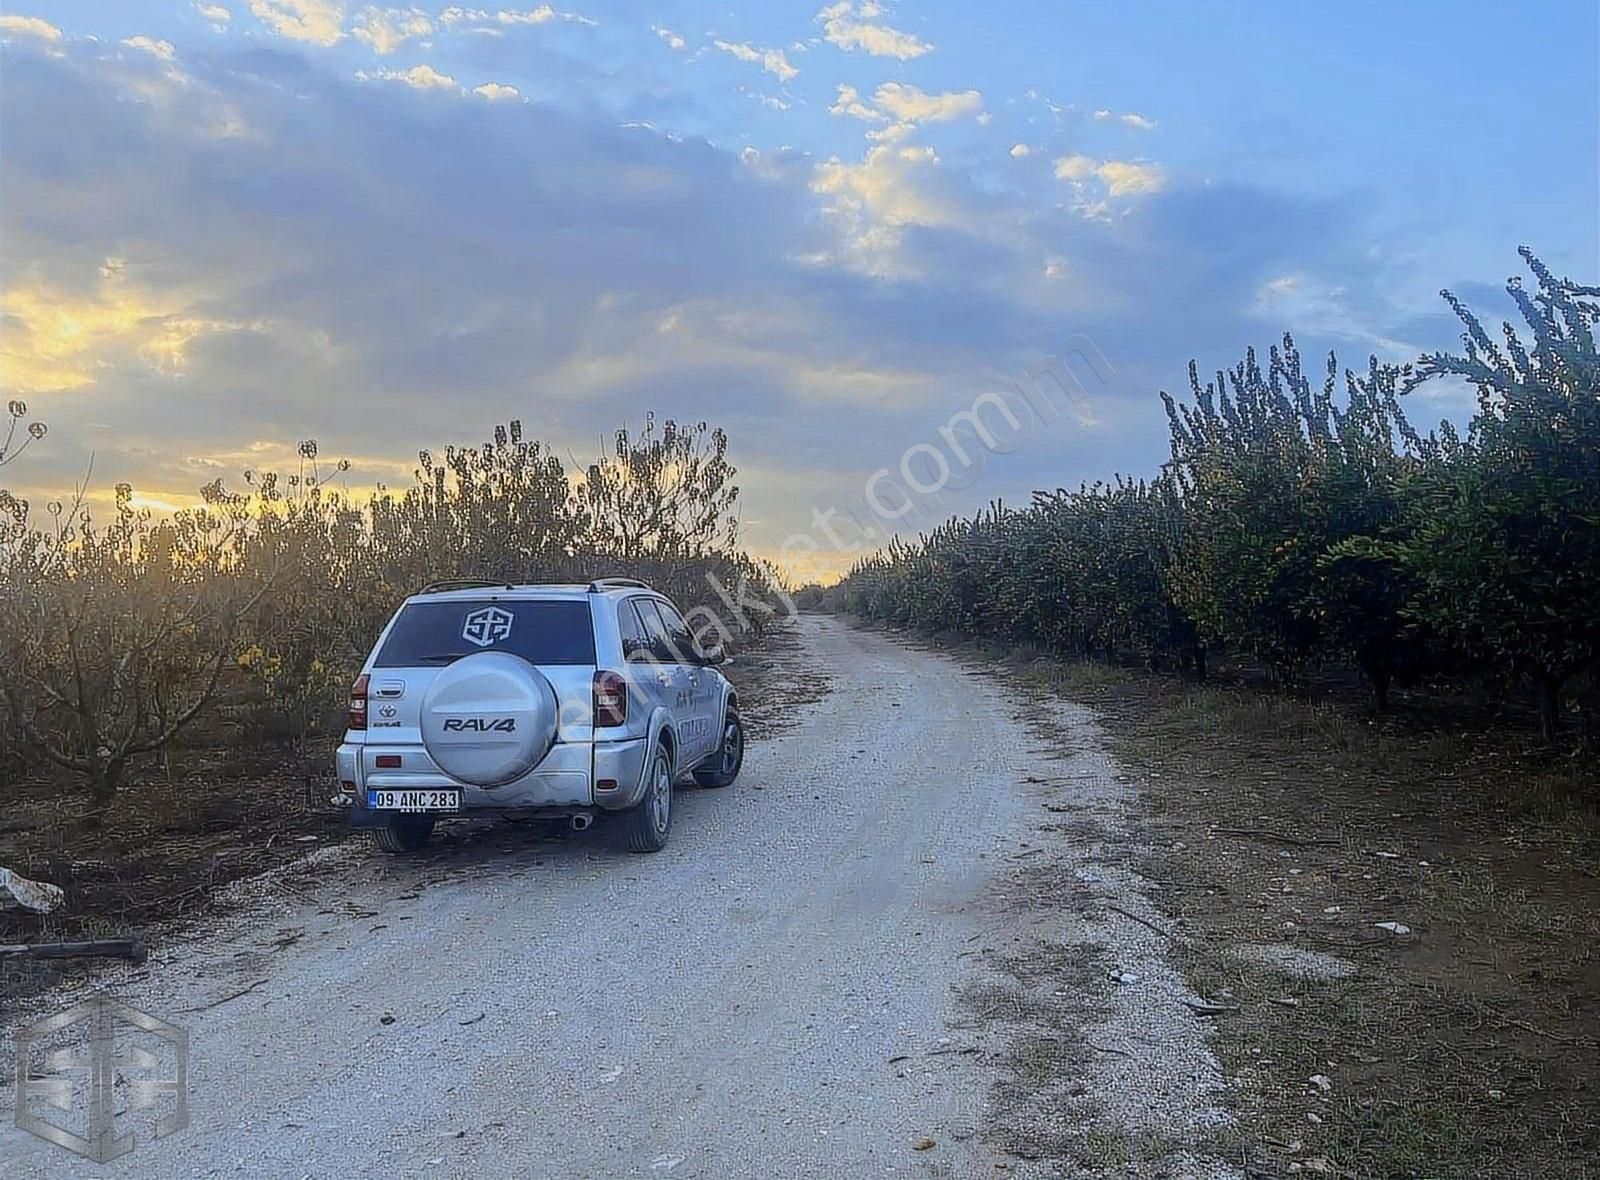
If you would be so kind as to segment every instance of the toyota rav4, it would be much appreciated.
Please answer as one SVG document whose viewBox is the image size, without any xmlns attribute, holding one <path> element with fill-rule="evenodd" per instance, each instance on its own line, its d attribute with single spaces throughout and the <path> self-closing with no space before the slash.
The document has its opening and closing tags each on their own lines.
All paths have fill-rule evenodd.
<svg viewBox="0 0 1600 1180">
<path fill-rule="evenodd" d="M 615 814 L 633 851 L 652 852 L 665 847 L 672 825 L 674 785 L 685 778 L 709 788 L 731 785 L 743 764 L 744 740 L 735 691 L 719 669 L 722 651 L 701 649 L 675 604 L 640 581 L 610 578 L 583 585 L 500 585 L 442 582 L 408 598 L 386 626 L 351 689 L 347 733 L 337 752 L 337 769 L 353 825 L 370 829 L 380 849 L 411 852 L 426 843 L 438 818 L 476 811 L 562 819 L 583 831 L 601 814 Z"/>
</svg>

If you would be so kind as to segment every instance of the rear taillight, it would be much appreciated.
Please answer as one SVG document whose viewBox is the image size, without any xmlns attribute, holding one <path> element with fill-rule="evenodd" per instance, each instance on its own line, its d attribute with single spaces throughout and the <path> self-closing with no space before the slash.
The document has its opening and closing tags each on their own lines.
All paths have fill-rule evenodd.
<svg viewBox="0 0 1600 1180">
<path fill-rule="evenodd" d="M 361 673 L 355 680 L 350 690 L 347 725 L 350 730 L 367 730 L 367 715 L 369 676 Z"/>
<path fill-rule="evenodd" d="M 611 727 L 625 725 L 627 717 L 627 688 L 625 679 L 619 674 L 611 671 L 597 671 L 593 680 L 593 722 L 596 727 Z"/>
</svg>

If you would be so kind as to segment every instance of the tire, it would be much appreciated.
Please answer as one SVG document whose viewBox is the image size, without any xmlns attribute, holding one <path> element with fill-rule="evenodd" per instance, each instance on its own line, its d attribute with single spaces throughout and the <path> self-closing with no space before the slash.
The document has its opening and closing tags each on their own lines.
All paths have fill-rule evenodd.
<svg viewBox="0 0 1600 1180">
<path fill-rule="evenodd" d="M 370 829 L 375 846 L 381 850 L 393 854 L 409 853 L 419 851 L 428 843 L 435 825 L 435 819 L 429 816 L 407 815 L 396 815 L 390 817 L 384 825 Z"/>
<path fill-rule="evenodd" d="M 693 773 L 695 780 L 700 786 L 707 788 L 721 788 L 731 785 L 739 774 L 744 756 L 745 742 L 741 719 L 736 709 L 730 707 L 726 715 L 722 742 L 717 753 Z"/>
<path fill-rule="evenodd" d="M 651 853 L 659 851 L 666 846 L 671 831 L 673 792 L 672 758 L 665 744 L 658 747 L 647 771 L 649 782 L 644 797 L 639 804 L 622 814 L 623 832 L 629 849 L 634 852 Z"/>
</svg>

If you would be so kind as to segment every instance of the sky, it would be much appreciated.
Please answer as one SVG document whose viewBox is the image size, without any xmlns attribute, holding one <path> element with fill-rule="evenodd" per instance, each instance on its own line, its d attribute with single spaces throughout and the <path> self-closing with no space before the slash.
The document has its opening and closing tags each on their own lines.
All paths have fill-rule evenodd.
<svg viewBox="0 0 1600 1180">
<path fill-rule="evenodd" d="M 739 469 L 743 539 L 801 576 L 832 573 L 887 536 L 1057 486 L 1158 470 L 1167 450 L 1159 390 L 1184 391 L 1191 358 L 1209 373 L 1292 331 L 1315 369 L 1331 348 L 1348 367 L 1457 346 L 1459 329 L 1437 294 L 1448 286 L 1497 321 L 1524 242 L 1560 273 L 1600 281 L 1600 8 L 1574 0 L 1516 7 L 1465 0 L 1335 4 L 908 1 L 715 5 L 571 0 L 571 6 L 370 6 L 326 0 L 0 2 L 0 384 L 51 431 L 4 470 L 5 485 L 42 503 L 90 475 L 97 491 L 126 480 L 155 509 L 192 504 L 199 486 L 252 469 L 294 470 L 300 439 L 350 463 L 349 487 L 404 486 L 422 448 L 480 441 L 512 417 L 577 466 L 600 454 L 609 431 L 656 416 L 723 426 Z M 1013 394 L 1015 430 L 992 395 L 1057 364 L 1078 383 L 1058 414 L 1028 413 Z M 1460 390 L 1417 394 L 1412 416 L 1425 424 L 1464 412 Z M 975 408 L 995 446 L 973 431 L 947 428 Z"/>
</svg>

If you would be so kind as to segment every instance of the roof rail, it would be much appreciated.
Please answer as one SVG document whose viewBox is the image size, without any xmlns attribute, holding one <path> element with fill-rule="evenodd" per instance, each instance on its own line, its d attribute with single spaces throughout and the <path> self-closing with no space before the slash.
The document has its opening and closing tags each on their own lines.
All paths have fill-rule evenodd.
<svg viewBox="0 0 1600 1180">
<path fill-rule="evenodd" d="M 514 589 L 514 584 L 499 580 L 476 578 L 452 578 L 435 581 L 427 584 L 414 593 L 427 594 L 460 589 L 495 588 Z"/>
<path fill-rule="evenodd" d="M 588 592 L 595 593 L 610 589 L 627 588 L 635 588 L 648 590 L 653 589 L 645 582 L 638 579 L 622 577 L 606 577 L 593 580 L 588 587 Z"/>
</svg>

